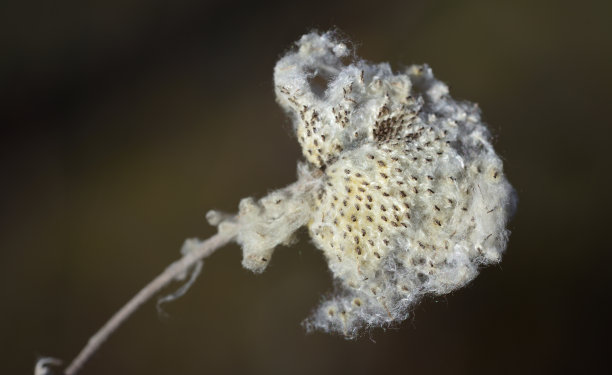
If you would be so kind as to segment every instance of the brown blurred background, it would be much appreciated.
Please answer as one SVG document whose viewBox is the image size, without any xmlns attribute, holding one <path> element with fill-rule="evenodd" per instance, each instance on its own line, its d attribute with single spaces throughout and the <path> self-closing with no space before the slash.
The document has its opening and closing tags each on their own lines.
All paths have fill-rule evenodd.
<svg viewBox="0 0 612 375">
<path fill-rule="evenodd" d="M 371 61 L 389 61 L 397 70 L 408 64 L 428 62 L 438 77 L 450 85 L 453 97 L 478 102 L 494 133 L 496 148 L 504 158 L 506 171 L 520 198 L 509 247 L 501 265 L 484 270 L 470 286 L 445 297 L 427 299 L 401 327 L 353 341 L 318 333 L 307 336 L 299 324 L 331 287 L 331 277 L 321 254 L 302 232 L 298 246 L 278 249 L 267 272 L 255 276 L 240 267 L 241 252 L 232 244 L 207 260 L 202 275 L 185 297 L 165 307 L 171 318 L 159 319 L 152 301 L 137 312 L 85 366 L 81 374 L 253 374 L 532 373 L 587 372 L 608 364 L 610 333 L 610 216 L 612 48 L 612 6 L 610 1 L 427 1 L 277 2 L 273 3 L 135 0 L 57 1 L 4 1 L 0 6 L 0 124 L 0 374 L 30 374 L 38 354 L 71 360 L 93 332 L 134 293 L 176 258 L 184 237 L 213 235 L 203 216 L 211 207 L 234 212 L 241 197 L 261 195 L 293 181 L 300 153 L 288 120 L 274 102 L 271 71 L 278 57 L 304 32 L 337 26 L 357 43 L 359 54 Z"/>
</svg>

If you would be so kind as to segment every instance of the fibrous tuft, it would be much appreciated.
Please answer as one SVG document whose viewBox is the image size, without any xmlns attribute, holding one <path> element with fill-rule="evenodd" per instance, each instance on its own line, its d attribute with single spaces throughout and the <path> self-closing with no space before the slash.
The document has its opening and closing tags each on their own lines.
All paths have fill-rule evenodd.
<svg viewBox="0 0 612 375">
<path fill-rule="evenodd" d="M 307 164 L 302 165 L 298 182 L 255 203 L 251 200 L 241 205 L 239 220 L 244 220 L 244 229 L 239 237 L 245 253 L 245 267 L 258 271 L 265 267 L 276 244 L 284 242 L 299 226 L 307 225 L 314 244 L 323 251 L 338 286 L 335 295 L 324 302 L 306 322 L 306 328 L 337 332 L 353 338 L 364 328 L 389 325 L 406 319 L 410 307 L 426 294 L 445 294 L 466 284 L 476 276 L 479 266 L 500 261 L 509 233 L 505 228 L 514 203 L 513 189 L 504 176 L 501 161 L 492 147 L 489 134 L 476 105 L 451 99 L 446 84 L 435 79 L 429 66 L 413 66 L 402 72 L 393 72 L 388 64 L 372 64 L 353 58 L 352 52 L 331 33 L 310 33 L 302 37 L 294 50 L 279 60 L 275 68 L 274 77 L 277 100 L 293 119 L 294 128 Z"/>
</svg>

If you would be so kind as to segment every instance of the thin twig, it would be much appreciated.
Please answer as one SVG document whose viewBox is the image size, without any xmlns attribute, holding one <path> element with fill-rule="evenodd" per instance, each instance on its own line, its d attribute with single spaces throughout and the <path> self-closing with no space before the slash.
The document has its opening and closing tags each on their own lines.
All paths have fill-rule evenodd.
<svg viewBox="0 0 612 375">
<path fill-rule="evenodd" d="M 214 251 L 223 246 L 233 239 L 235 234 L 234 230 L 226 230 L 220 232 L 199 244 L 188 252 L 180 259 L 173 263 L 135 295 L 132 299 L 113 315 L 109 321 L 102 327 L 88 340 L 87 344 L 64 371 L 64 375 L 75 375 L 83 365 L 121 324 L 144 303 L 157 293 L 169 283 L 195 265 L 198 261 L 211 255 Z"/>
</svg>

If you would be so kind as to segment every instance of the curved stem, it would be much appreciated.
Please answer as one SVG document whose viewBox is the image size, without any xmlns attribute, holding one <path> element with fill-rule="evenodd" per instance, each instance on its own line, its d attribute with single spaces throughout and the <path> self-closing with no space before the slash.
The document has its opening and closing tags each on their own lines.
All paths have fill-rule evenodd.
<svg viewBox="0 0 612 375">
<path fill-rule="evenodd" d="M 234 238 L 235 232 L 231 230 L 226 230 L 219 233 L 202 242 L 200 242 L 195 246 L 180 259 L 173 263 L 141 290 L 106 322 L 88 341 L 86 345 L 64 371 L 64 375 L 75 375 L 83 365 L 121 324 L 143 304 L 173 280 L 193 266 L 200 260 L 209 256 L 216 250 L 226 244 Z"/>
</svg>

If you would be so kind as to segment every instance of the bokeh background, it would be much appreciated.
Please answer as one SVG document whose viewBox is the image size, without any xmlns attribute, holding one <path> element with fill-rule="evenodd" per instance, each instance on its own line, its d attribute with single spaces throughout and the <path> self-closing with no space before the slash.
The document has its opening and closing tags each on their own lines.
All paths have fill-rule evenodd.
<svg viewBox="0 0 612 375">
<path fill-rule="evenodd" d="M 176 258 L 184 237 L 213 235 L 203 216 L 210 208 L 235 211 L 240 197 L 259 196 L 293 181 L 300 153 L 289 122 L 275 102 L 271 73 L 276 60 L 307 30 L 337 27 L 356 42 L 359 54 L 371 61 L 389 61 L 396 70 L 413 63 L 429 63 L 438 77 L 450 85 L 453 97 L 478 102 L 495 136 L 495 146 L 505 161 L 505 170 L 520 197 L 508 250 L 501 265 L 487 269 L 469 286 L 450 295 L 424 301 L 401 327 L 351 341 L 321 333 L 306 335 L 300 324 L 331 286 L 331 276 L 321 255 L 302 232 L 297 246 L 278 249 L 267 272 L 255 276 L 240 267 L 241 249 L 231 244 L 207 260 L 201 277 L 185 297 L 165 307 L 171 318 L 158 318 L 153 301 L 142 308 L 117 332 L 84 368 L 82 374 L 206 374 L 585 373 L 610 364 L 610 218 L 612 48 L 611 1 L 373 1 L 243 2 L 131 0 L 59 1 L 3 1 L 0 5 L 0 190 L 0 374 L 29 374 L 38 355 L 49 355 L 71 360 L 93 332 L 134 293 Z"/>
</svg>

